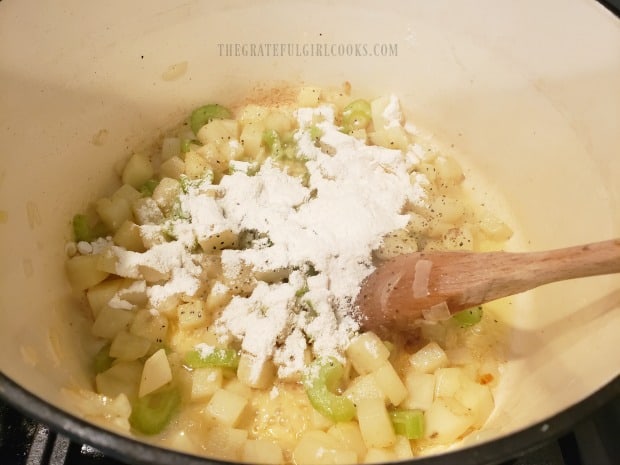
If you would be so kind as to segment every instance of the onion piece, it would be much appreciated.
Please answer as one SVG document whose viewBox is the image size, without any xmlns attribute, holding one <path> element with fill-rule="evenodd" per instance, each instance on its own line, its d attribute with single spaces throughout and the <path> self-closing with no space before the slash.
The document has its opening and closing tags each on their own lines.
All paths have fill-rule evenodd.
<svg viewBox="0 0 620 465">
<path fill-rule="evenodd" d="M 414 298 L 420 298 L 425 297 L 429 295 L 429 286 L 430 272 L 433 265 L 432 261 L 422 259 L 417 261 L 415 265 L 414 278 L 412 285 Z"/>
<path fill-rule="evenodd" d="M 422 312 L 423 317 L 425 320 L 434 322 L 443 321 L 448 319 L 452 316 L 449 309 L 447 302 L 444 301 L 427 309 L 423 309 Z"/>
</svg>

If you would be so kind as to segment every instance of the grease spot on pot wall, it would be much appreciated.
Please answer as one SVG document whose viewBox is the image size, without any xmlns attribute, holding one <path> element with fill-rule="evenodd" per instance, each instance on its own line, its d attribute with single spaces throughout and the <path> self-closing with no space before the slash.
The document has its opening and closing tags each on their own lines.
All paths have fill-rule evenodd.
<svg viewBox="0 0 620 465">
<path fill-rule="evenodd" d="M 41 218 L 39 210 L 37 204 L 29 200 L 26 204 L 26 213 L 30 229 L 35 229 L 35 227 L 41 225 Z"/>
<path fill-rule="evenodd" d="M 174 64 L 170 65 L 164 72 L 161 77 L 165 81 L 173 81 L 178 79 L 185 75 L 187 71 L 188 67 L 188 61 L 184 61 Z"/>
</svg>

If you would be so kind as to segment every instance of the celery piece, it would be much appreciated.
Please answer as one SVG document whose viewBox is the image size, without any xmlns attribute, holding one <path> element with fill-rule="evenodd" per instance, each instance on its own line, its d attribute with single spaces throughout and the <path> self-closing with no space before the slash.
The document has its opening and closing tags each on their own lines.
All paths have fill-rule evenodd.
<svg viewBox="0 0 620 465">
<path fill-rule="evenodd" d="M 325 359 L 318 359 L 309 367 L 308 374 L 304 380 L 304 384 L 306 392 L 311 404 L 319 413 L 332 420 L 338 422 L 343 422 L 351 420 L 355 415 L 355 404 L 348 398 L 334 393 L 333 391 L 343 375 L 344 369 L 343 365 L 334 358 L 330 357 Z"/>
<path fill-rule="evenodd" d="M 232 113 L 228 109 L 221 105 L 217 104 L 207 104 L 196 109 L 191 113 L 190 120 L 190 126 L 195 135 L 202 127 L 213 119 L 228 119 L 232 117 Z"/>
<path fill-rule="evenodd" d="M 315 125 L 311 125 L 309 129 L 309 133 L 310 137 L 315 144 L 320 138 L 323 134 L 323 132 L 320 128 Z"/>
<path fill-rule="evenodd" d="M 412 410 L 395 410 L 389 412 L 390 418 L 396 434 L 404 436 L 408 439 L 419 439 L 423 437 L 424 433 L 424 415 L 422 410 L 416 409 Z"/>
<path fill-rule="evenodd" d="M 187 353 L 185 357 L 185 365 L 194 368 L 216 367 L 237 369 L 240 357 L 237 351 L 233 349 L 218 348 L 214 348 L 211 352 L 203 356 L 199 350 L 192 350 Z"/>
<path fill-rule="evenodd" d="M 371 108 L 369 102 L 363 99 L 359 99 L 352 102 L 343 109 L 342 116 L 343 131 L 348 133 L 356 129 L 366 128 L 371 123 Z"/>
<path fill-rule="evenodd" d="M 262 142 L 265 146 L 273 158 L 279 158 L 282 153 L 282 143 L 279 134 L 273 129 L 265 130 L 262 135 Z"/>
<path fill-rule="evenodd" d="M 106 227 L 100 221 L 91 227 L 87 218 L 86 215 L 80 214 L 75 214 L 72 220 L 72 223 L 74 239 L 77 242 L 85 241 L 86 242 L 90 242 L 98 238 L 106 235 L 107 231 Z"/>
<path fill-rule="evenodd" d="M 97 374 L 101 373 L 107 370 L 111 367 L 114 360 L 109 354 L 110 344 L 106 344 L 95 354 L 92 365 L 95 372 Z"/>
<path fill-rule="evenodd" d="M 155 179 L 150 179 L 147 181 L 141 186 L 140 191 L 142 195 L 147 197 L 151 197 L 155 189 L 159 183 L 159 181 Z"/>
<path fill-rule="evenodd" d="M 180 404 L 181 398 L 177 388 L 170 387 L 163 390 L 156 391 L 138 399 L 132 406 L 132 411 L 129 420 L 130 424 L 133 428 L 141 433 L 149 435 L 153 435 L 162 431 L 170 421 L 175 411 Z"/>
<path fill-rule="evenodd" d="M 483 310 L 481 306 L 473 307 L 456 313 L 452 316 L 452 320 L 461 326 L 465 327 L 472 326 L 480 322 L 483 314 Z"/>
</svg>

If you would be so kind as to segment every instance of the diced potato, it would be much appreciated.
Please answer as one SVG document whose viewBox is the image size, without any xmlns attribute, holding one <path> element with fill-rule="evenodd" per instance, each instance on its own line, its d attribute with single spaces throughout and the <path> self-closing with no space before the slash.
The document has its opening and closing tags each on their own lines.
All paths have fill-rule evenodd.
<svg viewBox="0 0 620 465">
<path fill-rule="evenodd" d="M 376 370 L 389 358 L 389 351 L 385 345 L 375 333 L 371 332 L 366 332 L 354 339 L 347 348 L 346 353 L 350 360 L 355 370 L 360 374 L 366 374 Z"/>
<path fill-rule="evenodd" d="M 258 365 L 255 357 L 246 353 L 244 353 L 240 356 L 239 365 L 237 369 L 237 378 L 243 383 L 253 388 L 263 389 L 266 388 L 272 384 L 276 374 L 277 369 L 272 361 L 268 360 Z"/>
<path fill-rule="evenodd" d="M 361 128 L 353 130 L 350 132 L 350 136 L 351 136 L 365 143 L 367 143 L 368 138 L 368 134 L 365 128 Z"/>
<path fill-rule="evenodd" d="M 441 347 L 435 342 L 431 342 L 415 353 L 411 355 L 409 361 L 411 365 L 416 371 L 424 373 L 431 373 L 440 368 L 448 366 L 448 360 L 447 356 Z"/>
<path fill-rule="evenodd" d="M 318 87 L 306 86 L 301 88 L 297 98 L 297 102 L 300 107 L 314 107 L 318 105 L 321 94 L 321 89 Z"/>
<path fill-rule="evenodd" d="M 227 380 L 224 386 L 224 389 L 245 398 L 249 400 L 252 394 L 252 390 L 247 384 L 242 383 L 237 377 Z"/>
<path fill-rule="evenodd" d="M 408 395 L 403 402 L 401 406 L 407 409 L 416 409 L 427 410 L 432 404 L 434 399 L 435 377 L 433 374 L 420 373 L 410 369 L 405 376 L 405 382 L 408 391 Z"/>
<path fill-rule="evenodd" d="M 265 128 L 263 124 L 255 121 L 252 121 L 245 125 L 240 135 L 240 142 L 244 149 L 245 154 L 252 159 L 258 154 L 261 148 L 262 140 L 262 136 Z"/>
<path fill-rule="evenodd" d="M 395 452 L 390 449 L 386 449 L 372 448 L 368 450 L 366 455 L 365 455 L 363 463 L 367 464 L 378 463 L 387 463 L 396 461 L 398 458 Z"/>
<path fill-rule="evenodd" d="M 110 339 L 114 338 L 119 332 L 128 328 L 134 318 L 134 312 L 127 310 L 106 306 L 101 309 L 96 318 L 91 329 L 92 334 L 98 337 Z"/>
<path fill-rule="evenodd" d="M 191 329 L 202 326 L 205 326 L 210 322 L 202 300 L 195 300 L 194 301 L 182 304 L 177 307 L 178 324 L 181 329 Z"/>
<path fill-rule="evenodd" d="M 163 177 L 153 191 L 152 198 L 163 212 L 167 214 L 172 210 L 181 192 L 181 187 L 179 181 L 176 179 L 168 177 Z"/>
<path fill-rule="evenodd" d="M 273 442 L 262 439 L 256 439 L 252 440 L 247 440 L 244 445 L 241 457 L 242 461 L 254 464 L 270 464 L 277 465 L 283 463 L 284 459 L 282 449 L 279 445 Z"/>
<path fill-rule="evenodd" d="M 139 272 L 142 279 L 149 283 L 156 283 L 162 281 L 168 280 L 170 277 L 170 272 L 166 271 L 162 271 L 152 266 L 146 265 L 138 265 Z"/>
<path fill-rule="evenodd" d="M 113 340 L 109 352 L 110 357 L 126 361 L 136 360 L 146 355 L 151 345 L 151 342 L 141 337 L 133 335 L 123 329 L 122 331 L 118 332 L 115 338 Z"/>
<path fill-rule="evenodd" d="M 153 313 L 146 308 L 135 313 L 135 318 L 130 328 L 130 332 L 135 335 L 145 338 L 154 343 L 162 343 L 166 337 L 168 329 L 168 321 L 166 317 L 158 313 Z"/>
<path fill-rule="evenodd" d="M 228 147 L 229 145 L 220 144 L 219 146 L 212 142 L 210 142 L 195 151 L 206 160 L 213 174 L 215 180 L 219 180 L 229 169 L 229 162 L 231 159 L 231 154 L 229 150 L 222 150 L 224 146 Z"/>
<path fill-rule="evenodd" d="M 199 238 L 198 240 L 201 247 L 206 253 L 222 250 L 228 248 L 234 248 L 236 245 L 238 240 L 238 236 L 230 230 L 224 230 L 203 238 Z"/>
<path fill-rule="evenodd" d="M 232 297 L 229 291 L 228 287 L 220 283 L 216 283 L 211 290 L 206 299 L 205 303 L 206 311 L 213 312 L 223 307 L 229 303 Z"/>
<path fill-rule="evenodd" d="M 343 395 L 350 399 L 356 404 L 363 399 L 373 399 L 377 398 L 383 400 L 385 400 L 386 395 L 379 386 L 375 377 L 371 374 L 363 375 L 354 378 L 344 392 Z"/>
<path fill-rule="evenodd" d="M 248 399 L 227 389 L 218 389 L 211 398 L 205 409 L 205 414 L 218 422 L 228 426 L 233 427 L 238 423 L 248 403 Z"/>
<path fill-rule="evenodd" d="M 231 140 L 238 140 L 239 128 L 237 120 L 227 119 L 213 119 L 199 130 L 197 134 L 197 137 L 200 142 L 205 145 L 210 143 L 219 144 L 227 143 Z"/>
<path fill-rule="evenodd" d="M 367 448 L 380 448 L 392 446 L 396 442 L 396 437 L 384 402 L 380 399 L 362 399 L 356 404 L 358 421 L 361 433 Z"/>
<path fill-rule="evenodd" d="M 443 444 L 452 443 L 466 432 L 470 428 L 475 424 L 475 416 L 470 412 L 456 400 L 451 398 L 441 398 L 435 400 L 429 409 L 425 411 L 425 437 L 431 439 L 435 442 Z"/>
<path fill-rule="evenodd" d="M 461 167 L 457 161 L 453 158 L 448 156 L 438 156 L 435 161 L 434 164 L 437 170 L 438 176 L 445 182 L 450 182 L 456 184 L 460 183 L 464 178 L 463 171 Z"/>
<path fill-rule="evenodd" d="M 185 172 L 185 162 L 178 156 L 173 156 L 161 164 L 159 172 L 162 177 L 166 177 L 175 179 L 179 179 Z"/>
<path fill-rule="evenodd" d="M 462 200 L 456 198 L 443 195 L 438 195 L 431 203 L 431 208 L 437 216 L 440 216 L 442 220 L 448 223 L 457 223 L 462 218 L 465 213 L 465 207 Z"/>
<path fill-rule="evenodd" d="M 139 152 L 132 155 L 125 166 L 122 173 L 122 182 L 132 186 L 137 189 L 143 186 L 147 181 L 153 177 L 154 173 L 154 169 L 148 156 L 144 153 Z"/>
<path fill-rule="evenodd" d="M 210 456 L 215 457 L 221 460 L 234 461 L 240 461 L 244 446 L 247 441 L 248 433 L 246 430 L 227 427 L 219 425 L 210 429 L 200 440 L 204 446 L 204 452 Z"/>
<path fill-rule="evenodd" d="M 97 269 L 103 272 L 111 274 L 117 274 L 117 268 L 118 258 L 111 248 L 107 248 L 97 255 Z"/>
<path fill-rule="evenodd" d="M 131 221 L 125 220 L 119 227 L 113 237 L 113 240 L 115 244 L 128 250 L 138 252 L 144 252 L 145 248 L 140 233 L 140 229 L 138 225 Z"/>
<path fill-rule="evenodd" d="M 237 119 L 243 124 L 247 124 L 251 122 L 257 122 L 262 120 L 268 113 L 269 109 L 264 106 L 259 105 L 255 104 L 248 104 L 240 109 L 237 113 Z"/>
<path fill-rule="evenodd" d="M 332 436 L 347 450 L 352 450 L 356 453 L 359 461 L 365 456 L 367 449 L 362 436 L 358 423 L 354 421 L 344 422 L 337 423 L 330 427 L 327 433 Z"/>
<path fill-rule="evenodd" d="M 172 373 L 166 353 L 164 349 L 160 349 L 146 360 L 142 373 L 138 396 L 142 397 L 158 389 L 168 383 L 172 380 Z"/>
<path fill-rule="evenodd" d="M 338 442 L 335 438 L 322 431 L 315 430 L 311 430 L 304 433 L 297 445 L 293 451 L 293 460 L 296 465 L 349 464 L 357 463 L 357 455 L 355 451 L 343 449 L 343 444 Z"/>
<path fill-rule="evenodd" d="M 167 242 L 167 237 L 160 226 L 144 225 L 139 228 L 140 237 L 142 238 L 143 245 L 146 249 L 150 249 L 155 246 Z"/>
<path fill-rule="evenodd" d="M 491 213 L 487 213 L 482 219 L 479 224 L 481 231 L 490 239 L 496 241 L 507 241 L 513 234 L 512 229 L 505 223 Z"/>
<path fill-rule="evenodd" d="M 73 289 L 80 291 L 96 285 L 100 283 L 108 277 L 108 273 L 101 271 L 97 268 L 98 259 L 98 255 L 76 255 L 67 260 L 65 268 L 66 270 L 67 277 Z"/>
<path fill-rule="evenodd" d="M 195 151 L 190 151 L 185 154 L 185 174 L 191 179 L 197 179 L 202 177 L 208 172 L 212 171 L 212 167 L 205 157 Z"/>
<path fill-rule="evenodd" d="M 127 284 L 127 280 L 123 279 L 110 279 L 88 288 L 86 292 L 86 297 L 95 318 L 103 307 L 104 308 L 121 287 Z"/>
<path fill-rule="evenodd" d="M 135 400 L 138 395 L 138 390 L 143 366 L 140 362 L 134 361 L 129 362 L 120 362 L 113 365 L 112 367 L 96 376 L 95 380 L 97 392 L 106 396 L 114 398 L 124 393 L 130 401 Z"/>
<path fill-rule="evenodd" d="M 386 127 L 388 128 L 379 129 L 368 134 L 371 142 L 376 145 L 391 149 L 406 150 L 409 144 L 409 140 L 406 131 L 401 127 Z"/>
<path fill-rule="evenodd" d="M 293 126 L 293 120 L 291 115 L 279 110 L 273 110 L 269 112 L 262 122 L 264 126 L 267 130 L 273 129 L 280 134 L 290 131 Z"/>
<path fill-rule="evenodd" d="M 474 419 L 473 425 L 476 429 L 482 427 L 492 412 L 494 407 L 494 400 L 489 386 L 482 385 L 468 379 L 463 379 L 459 390 L 454 394 L 454 398 L 461 404 L 472 412 Z"/>
<path fill-rule="evenodd" d="M 395 454 L 397 460 L 405 460 L 413 458 L 413 453 L 410 440 L 403 436 L 397 435 L 396 439 L 396 443 L 392 446 L 392 450 Z"/>
<path fill-rule="evenodd" d="M 149 197 L 143 197 L 135 200 L 132 204 L 132 211 L 137 223 L 141 225 L 148 224 L 161 224 L 164 220 L 164 215 L 155 201 L 155 200 Z"/>
<path fill-rule="evenodd" d="M 469 225 L 465 224 L 458 228 L 452 228 L 444 233 L 442 240 L 443 249 L 447 251 L 454 250 L 469 251 L 473 251 L 475 247 L 474 235 Z"/>
<path fill-rule="evenodd" d="M 116 231 L 126 220 L 133 220 L 133 218 L 130 201 L 122 197 L 118 197 L 114 199 L 108 198 L 102 198 L 95 202 L 95 209 L 102 221 L 110 231 Z"/>
<path fill-rule="evenodd" d="M 398 375 L 390 361 L 386 362 L 379 368 L 372 373 L 378 386 L 392 404 L 396 406 L 400 404 L 407 396 L 408 392 L 406 387 Z"/>
<path fill-rule="evenodd" d="M 191 371 L 191 390 L 190 397 L 193 401 L 209 399 L 216 391 L 222 387 L 223 381 L 223 374 L 221 368 L 214 368 L 209 367 L 205 368 L 198 368 Z"/>
<path fill-rule="evenodd" d="M 383 128 L 390 123 L 383 114 L 386 108 L 390 102 L 390 96 L 382 96 L 375 99 L 370 102 L 371 109 L 371 113 L 373 124 L 376 130 L 384 129 Z"/>
<path fill-rule="evenodd" d="M 124 184 L 114 192 L 111 197 L 113 201 L 121 198 L 126 200 L 130 204 L 136 200 L 142 197 L 142 195 L 137 189 L 132 186 L 128 184 Z"/>
<path fill-rule="evenodd" d="M 440 368 L 436 370 L 434 374 L 435 378 L 435 398 L 446 397 L 454 397 L 455 394 L 461 386 L 462 371 L 456 367 L 449 367 L 447 368 Z"/>
</svg>

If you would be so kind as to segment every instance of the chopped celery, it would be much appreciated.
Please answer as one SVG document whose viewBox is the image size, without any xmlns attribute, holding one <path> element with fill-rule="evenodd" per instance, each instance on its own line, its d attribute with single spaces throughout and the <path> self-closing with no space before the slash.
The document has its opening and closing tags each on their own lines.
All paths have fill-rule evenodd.
<svg viewBox="0 0 620 465">
<path fill-rule="evenodd" d="M 461 326 L 465 327 L 474 325 L 478 323 L 482 318 L 483 310 L 481 306 L 473 307 L 469 309 L 463 310 L 453 315 L 452 319 Z"/>
<path fill-rule="evenodd" d="M 102 373 L 111 367 L 114 359 L 111 357 L 109 355 L 110 344 L 106 344 L 96 353 L 93 359 L 93 367 L 96 374 Z"/>
<path fill-rule="evenodd" d="M 317 142 L 323 134 L 323 131 L 315 125 L 309 127 L 309 134 L 313 142 Z"/>
<path fill-rule="evenodd" d="M 234 349 L 214 348 L 211 352 L 203 356 L 199 350 L 193 350 L 188 352 L 185 357 L 185 364 L 192 368 L 219 367 L 236 369 L 238 366 L 240 357 L 238 352 Z"/>
<path fill-rule="evenodd" d="M 366 128 L 371 121 L 371 108 L 369 102 L 363 99 L 359 99 L 352 102 L 343 109 L 342 116 L 342 123 L 344 132 L 348 133 L 354 130 L 359 129 Z"/>
<path fill-rule="evenodd" d="M 262 140 L 263 144 L 265 145 L 272 157 L 276 159 L 280 157 L 282 153 L 282 143 L 279 134 L 273 129 L 263 131 Z"/>
<path fill-rule="evenodd" d="M 141 186 L 140 191 L 142 195 L 150 197 L 159 183 L 159 181 L 155 179 L 150 179 L 147 181 Z"/>
<path fill-rule="evenodd" d="M 190 126 L 195 135 L 207 123 L 214 119 L 228 119 L 232 117 L 232 113 L 226 108 L 218 104 L 207 104 L 196 109 L 191 113 L 190 120 Z"/>
<path fill-rule="evenodd" d="M 396 434 L 404 436 L 409 439 L 419 439 L 423 437 L 424 433 L 424 416 L 422 410 L 414 409 L 416 410 L 395 410 L 390 412 L 390 418 Z"/>
<path fill-rule="evenodd" d="M 343 376 L 344 368 L 342 364 L 332 357 L 316 360 L 309 368 L 308 374 L 304 381 L 306 392 L 311 404 L 319 413 L 332 420 L 338 422 L 350 421 L 355 415 L 355 407 L 352 401 L 346 397 L 338 395 L 333 392 L 337 384 Z"/>
<path fill-rule="evenodd" d="M 102 223 L 98 223 L 93 226 L 90 225 L 86 215 L 80 214 L 75 214 L 72 220 L 74 239 L 77 242 L 85 241 L 90 242 L 105 235 L 107 231 Z"/>
<path fill-rule="evenodd" d="M 132 427 L 136 430 L 144 434 L 151 435 L 156 434 L 162 431 L 170 421 L 176 409 L 180 405 L 181 399 L 180 394 L 176 388 L 172 387 L 164 390 L 157 391 L 140 398 L 132 404 L 132 411 L 129 420 Z"/>
</svg>

